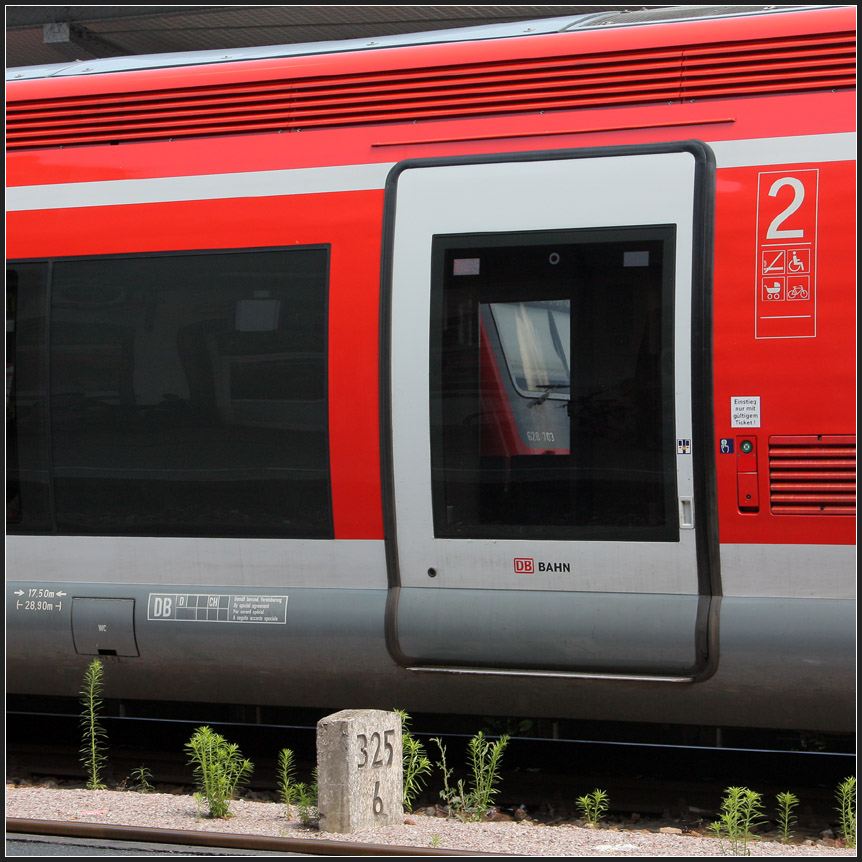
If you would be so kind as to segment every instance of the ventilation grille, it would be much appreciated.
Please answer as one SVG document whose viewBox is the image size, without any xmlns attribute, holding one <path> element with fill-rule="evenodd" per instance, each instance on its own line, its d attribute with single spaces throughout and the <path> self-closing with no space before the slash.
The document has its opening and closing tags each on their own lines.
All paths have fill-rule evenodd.
<svg viewBox="0 0 862 862">
<path fill-rule="evenodd" d="M 769 437 L 770 506 L 772 514 L 856 515 L 856 451 L 855 436 L 792 436 L 788 437 Z"/>
<path fill-rule="evenodd" d="M 452 118 L 494 114 L 787 93 L 855 86 L 855 33 L 847 33 L 680 48 L 532 59 L 352 75 L 181 88 L 50 100 L 7 102 L 7 149 L 295 129 Z"/>
</svg>

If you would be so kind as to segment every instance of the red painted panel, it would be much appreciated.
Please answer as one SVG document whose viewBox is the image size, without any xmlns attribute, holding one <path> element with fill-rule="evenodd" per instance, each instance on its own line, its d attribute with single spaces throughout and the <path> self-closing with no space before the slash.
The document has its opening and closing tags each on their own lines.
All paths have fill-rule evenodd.
<svg viewBox="0 0 862 862">
<path fill-rule="evenodd" d="M 7 149 L 104 143 L 306 129 L 314 126 L 344 128 L 362 124 L 567 109 L 578 107 L 627 105 L 753 94 L 768 96 L 781 92 L 855 87 L 855 47 L 852 33 L 813 40 L 809 37 L 780 43 L 774 40 L 744 41 L 717 49 L 713 46 L 592 54 L 574 51 L 573 56 L 437 67 L 380 73 L 315 77 L 307 82 L 291 77 L 270 82 L 151 90 L 134 93 L 41 100 L 16 100 L 12 90 L 7 110 Z"/>
<path fill-rule="evenodd" d="M 854 131 L 855 93 L 832 93 L 718 100 L 710 102 L 618 108 L 585 109 L 547 114 L 521 114 L 514 129 L 511 117 L 467 118 L 457 121 L 393 124 L 368 127 L 239 136 L 234 137 L 35 150 L 10 153 L 7 158 L 7 186 L 199 175 L 247 170 L 260 170 L 390 162 L 406 158 L 475 153 L 524 151 L 696 139 L 711 141 L 767 138 Z"/>
<path fill-rule="evenodd" d="M 356 221 L 333 241 L 330 291 L 329 374 L 330 446 L 335 537 L 345 539 L 383 539 L 383 524 L 380 481 L 381 473 L 379 419 L 379 275 L 382 193 L 356 193 L 339 197 L 338 210 Z"/>
<path fill-rule="evenodd" d="M 7 223 L 7 248 L 14 257 L 30 258 L 181 250 L 331 244 L 329 366 L 330 440 L 335 538 L 381 539 L 383 535 L 381 501 L 378 396 L 379 377 L 378 362 L 379 270 L 382 191 L 284 197 L 222 200 L 11 213 Z"/>
<path fill-rule="evenodd" d="M 718 441 L 743 434 L 756 437 L 763 453 L 771 436 L 818 435 L 854 435 L 856 422 L 855 233 L 854 218 L 855 165 L 849 161 L 781 167 L 727 169 L 718 172 L 716 217 L 714 330 L 715 434 Z M 782 177 L 808 179 L 817 170 L 817 212 L 800 207 L 798 224 L 789 217 L 781 226 L 789 229 L 816 230 L 816 247 L 810 247 L 816 280 L 816 333 L 760 331 L 772 337 L 758 337 L 758 311 L 763 305 L 763 242 L 758 242 L 758 190 L 765 172 L 769 172 L 769 189 Z M 774 514 L 763 504 L 756 513 L 738 511 L 736 456 L 719 451 L 716 456 L 719 497 L 720 539 L 724 542 L 854 543 L 855 517 L 839 515 Z M 759 397 L 759 427 L 735 428 L 731 420 L 731 398 Z M 769 471 L 760 468 L 758 478 L 760 500 L 769 500 Z M 778 214 L 792 202 L 781 199 Z M 788 186 L 777 189 L 777 195 L 793 188 Z M 766 239 L 762 223 L 760 240 Z"/>
</svg>

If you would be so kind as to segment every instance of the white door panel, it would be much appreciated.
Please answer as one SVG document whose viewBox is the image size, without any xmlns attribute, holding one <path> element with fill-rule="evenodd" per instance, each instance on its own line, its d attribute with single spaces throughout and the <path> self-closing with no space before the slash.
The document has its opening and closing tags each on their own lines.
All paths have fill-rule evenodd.
<svg viewBox="0 0 862 862">
<path fill-rule="evenodd" d="M 460 637 L 449 625 L 441 627 L 441 649 L 430 649 L 427 625 L 420 656 L 411 646 L 420 608 L 424 619 L 438 596 L 440 612 L 458 598 L 442 591 L 459 590 L 467 605 L 493 599 L 498 624 L 519 620 L 518 594 L 545 593 L 548 601 L 577 602 L 577 593 L 610 595 L 603 612 L 613 619 L 614 594 L 629 596 L 623 616 L 631 623 L 634 596 L 697 596 L 703 593 L 698 550 L 692 399 L 691 324 L 700 152 L 685 147 L 667 152 L 619 152 L 591 157 L 525 156 L 457 164 L 412 161 L 396 168 L 388 188 L 392 230 L 390 354 L 393 488 L 398 601 L 394 628 L 409 659 L 469 665 L 470 646 L 454 655 L 442 640 Z M 668 603 L 679 654 L 666 662 L 671 670 L 700 661 L 695 633 L 705 615 L 700 602 Z M 618 649 L 596 643 L 585 666 L 601 668 L 603 648 L 613 668 L 623 668 Z M 632 667 L 660 666 L 669 652 L 665 642 L 652 659 L 641 657 Z M 477 663 L 507 664 L 503 654 L 492 660 L 478 648 L 473 654 Z M 496 623 L 487 613 L 477 616 L 490 631 Z M 585 613 L 573 614 L 573 626 L 584 626 Z M 524 633 L 530 643 L 541 639 L 541 631 Z M 541 620 L 542 612 L 531 605 L 531 620 Z M 655 417 L 637 426 L 632 415 Z"/>
</svg>

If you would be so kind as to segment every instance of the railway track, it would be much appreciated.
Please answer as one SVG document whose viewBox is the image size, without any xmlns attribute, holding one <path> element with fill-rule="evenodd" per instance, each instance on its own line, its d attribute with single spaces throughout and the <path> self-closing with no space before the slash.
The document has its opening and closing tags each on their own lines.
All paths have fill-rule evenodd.
<svg viewBox="0 0 862 862">
<path fill-rule="evenodd" d="M 65 821 L 7 818 L 6 832 L 14 835 L 62 837 L 88 841 L 109 841 L 113 842 L 176 845 L 184 847 L 207 848 L 265 853 L 320 856 L 457 856 L 500 855 L 464 851 L 318 839 L 258 836 L 130 826 L 84 824 Z"/>
</svg>

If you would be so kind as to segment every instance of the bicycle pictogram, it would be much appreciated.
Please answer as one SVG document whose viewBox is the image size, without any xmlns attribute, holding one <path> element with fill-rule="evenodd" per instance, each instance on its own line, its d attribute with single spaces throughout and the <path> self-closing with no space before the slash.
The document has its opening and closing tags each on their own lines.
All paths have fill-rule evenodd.
<svg viewBox="0 0 862 862">
<path fill-rule="evenodd" d="M 810 296 L 810 291 L 807 278 L 803 279 L 798 279 L 791 282 L 788 278 L 787 295 L 787 300 L 807 300 Z"/>
</svg>

